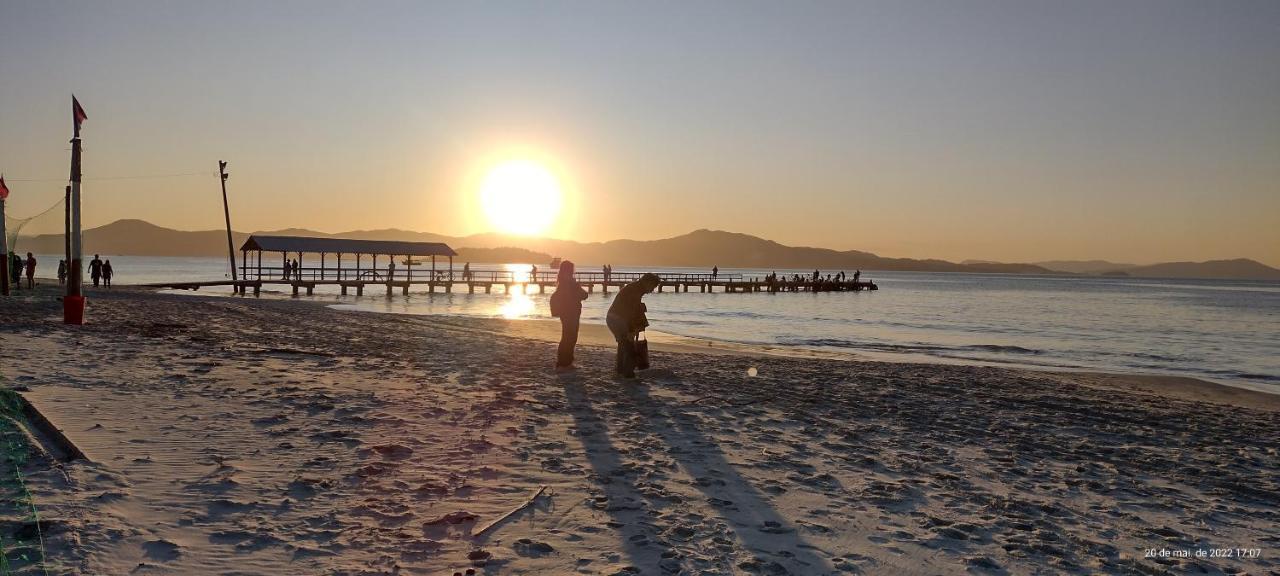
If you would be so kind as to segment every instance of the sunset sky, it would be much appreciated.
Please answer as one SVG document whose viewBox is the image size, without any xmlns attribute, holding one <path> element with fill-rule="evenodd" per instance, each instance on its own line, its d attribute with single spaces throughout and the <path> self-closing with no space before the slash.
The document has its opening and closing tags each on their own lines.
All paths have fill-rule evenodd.
<svg viewBox="0 0 1280 576">
<path fill-rule="evenodd" d="M 229 160 L 233 226 L 245 231 L 303 227 L 331 232 L 391 227 L 460 235 L 490 230 L 479 191 L 493 167 L 514 159 L 545 167 L 563 190 L 562 209 L 546 234 L 585 241 L 668 237 L 700 228 L 733 230 L 792 244 L 872 251 L 887 256 L 1023 261 L 1098 258 L 1130 262 L 1249 257 L 1280 267 L 1280 1 L 632 2 L 36 2 L 0 0 L 0 167 L 11 187 L 10 215 L 23 216 L 56 200 L 66 182 L 72 92 L 86 108 L 84 214 L 86 227 L 132 217 L 183 230 L 222 227 L 216 160 Z"/>
</svg>

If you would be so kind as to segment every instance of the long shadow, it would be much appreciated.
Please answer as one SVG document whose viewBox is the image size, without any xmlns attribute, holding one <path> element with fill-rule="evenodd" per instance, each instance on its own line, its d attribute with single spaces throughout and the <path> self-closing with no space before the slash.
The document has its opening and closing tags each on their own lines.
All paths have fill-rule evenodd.
<svg viewBox="0 0 1280 576">
<path fill-rule="evenodd" d="M 754 571 L 772 572 L 768 557 L 795 573 L 810 574 L 825 574 L 835 571 L 828 560 L 815 552 L 816 548 L 804 539 L 793 524 L 774 509 L 766 497 L 729 462 L 718 442 L 704 434 L 697 425 L 695 418 L 680 411 L 680 407 L 649 395 L 648 386 L 631 387 L 628 395 L 639 411 L 650 416 L 648 423 L 651 430 L 667 444 L 669 454 L 695 480 L 694 485 L 707 497 L 707 501 L 732 528 L 735 535 L 745 548 L 758 555 L 754 566 L 739 566 Z M 662 384 L 681 387 L 682 381 L 677 377 L 665 375 Z"/>
<path fill-rule="evenodd" d="M 630 564 L 640 569 L 656 565 L 660 551 L 649 549 L 641 524 L 646 518 L 647 504 L 628 477 L 629 468 L 623 466 L 622 458 L 612 443 L 607 425 L 594 409 L 582 382 L 574 380 L 565 380 L 564 387 L 566 399 L 587 458 L 604 493 L 604 501 L 597 497 L 592 504 L 595 509 L 605 511 L 612 519 L 608 527 L 622 531 L 622 544 Z"/>
</svg>

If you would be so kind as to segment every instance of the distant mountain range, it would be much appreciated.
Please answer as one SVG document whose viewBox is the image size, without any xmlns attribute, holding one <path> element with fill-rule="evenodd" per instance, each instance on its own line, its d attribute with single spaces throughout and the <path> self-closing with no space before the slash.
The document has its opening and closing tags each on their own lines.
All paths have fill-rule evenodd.
<svg viewBox="0 0 1280 576">
<path fill-rule="evenodd" d="M 1081 274 L 1113 276 L 1150 277 L 1163 278 L 1221 278 L 1275 280 L 1280 280 L 1280 271 L 1253 260 L 1240 258 L 1227 260 L 1214 260 L 1202 262 L 1173 262 L 1144 265 L 1113 263 L 1099 260 L 1081 261 L 1060 261 L 1040 262 L 1036 264 L 1052 270 Z"/>
<path fill-rule="evenodd" d="M 789 268 L 833 270 L 870 270 L 1053 274 L 1124 274 L 1132 276 L 1241 278 L 1280 280 L 1280 271 L 1249 259 L 1167 263 L 1143 266 L 1096 261 L 1060 261 L 1036 263 L 1008 263 L 973 261 L 957 263 L 933 259 L 886 258 L 867 252 L 788 246 L 746 234 L 703 229 L 671 238 L 650 241 L 620 240 L 587 243 L 552 239 L 515 237 L 489 233 L 460 237 L 393 229 L 363 230 L 332 234 L 303 229 L 256 232 L 260 234 L 434 242 L 445 242 L 459 252 L 458 262 L 529 262 L 539 264 L 550 261 L 553 255 L 587 265 L 704 267 L 741 268 Z M 141 220 L 122 220 L 83 232 L 86 254 L 162 256 L 221 256 L 226 254 L 226 234 L 224 230 L 182 231 L 157 226 Z M 45 235 L 19 239 L 21 251 L 55 254 L 63 251 L 62 235 Z M 238 249 L 250 234 L 233 231 L 233 244 Z"/>
</svg>

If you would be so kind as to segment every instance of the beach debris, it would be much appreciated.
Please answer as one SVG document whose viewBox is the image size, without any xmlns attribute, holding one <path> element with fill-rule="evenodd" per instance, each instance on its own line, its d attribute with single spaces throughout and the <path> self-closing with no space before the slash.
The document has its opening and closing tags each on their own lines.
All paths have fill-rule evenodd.
<svg viewBox="0 0 1280 576">
<path fill-rule="evenodd" d="M 527 499 L 521 504 L 500 517 L 488 523 L 473 534 L 473 538 L 480 538 L 499 524 L 511 516 L 525 509 L 534 503 L 547 489 L 547 485 L 540 485 L 538 489 Z"/>
<path fill-rule="evenodd" d="M 447 524 L 458 524 L 478 520 L 478 516 L 465 510 L 461 510 L 448 513 L 433 519 L 426 521 L 424 524 L 428 526 L 433 526 Z"/>
</svg>

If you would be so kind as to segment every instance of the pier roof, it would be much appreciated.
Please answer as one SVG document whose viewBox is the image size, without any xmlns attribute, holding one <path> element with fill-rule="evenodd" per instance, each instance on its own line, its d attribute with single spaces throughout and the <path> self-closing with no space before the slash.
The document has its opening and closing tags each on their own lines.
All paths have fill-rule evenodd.
<svg viewBox="0 0 1280 576">
<path fill-rule="evenodd" d="M 456 252 L 445 243 L 366 240 L 335 238 L 251 235 L 240 249 L 244 251 L 285 252 L 367 254 L 402 256 L 457 256 Z"/>
</svg>

